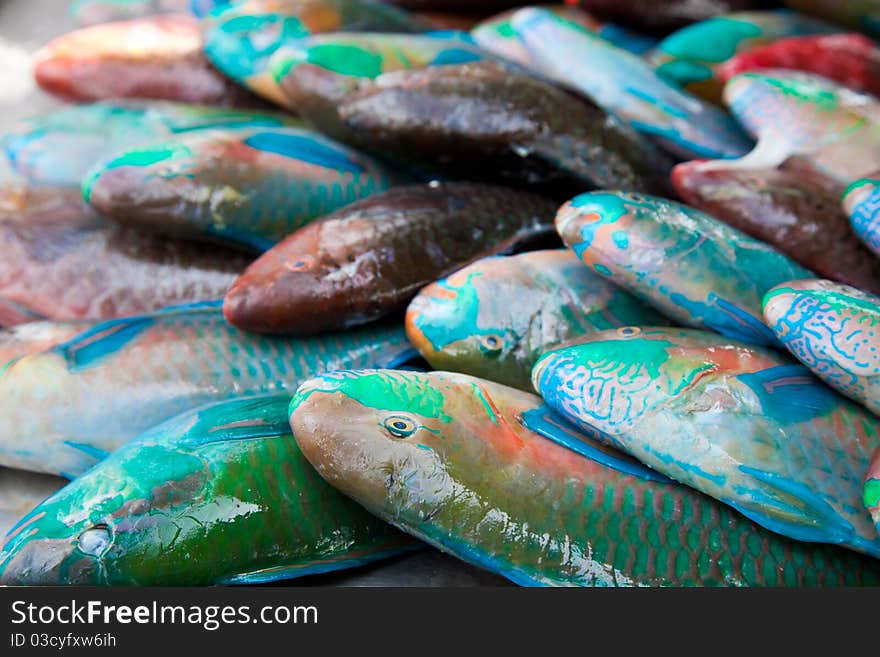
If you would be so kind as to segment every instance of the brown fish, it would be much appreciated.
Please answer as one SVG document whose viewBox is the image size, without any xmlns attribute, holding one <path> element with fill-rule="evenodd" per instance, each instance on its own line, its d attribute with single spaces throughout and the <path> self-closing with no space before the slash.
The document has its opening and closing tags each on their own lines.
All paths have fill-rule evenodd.
<svg viewBox="0 0 880 657">
<path fill-rule="evenodd" d="M 780 6 L 779 2 L 764 0 L 628 0 L 624 2 L 620 0 L 566 0 L 566 4 L 579 7 L 603 20 L 616 22 L 637 29 L 653 32 L 671 30 L 695 22 L 733 12 L 754 9 L 766 9 Z"/>
<path fill-rule="evenodd" d="M 52 40 L 36 53 L 34 69 L 37 84 L 46 91 L 71 101 L 93 101 L 114 98 L 150 98 L 213 105 L 250 107 L 264 105 L 262 101 L 227 79 L 211 65 L 202 52 L 202 37 L 197 19 L 187 14 L 168 14 L 102 24 L 77 30 Z"/>
<path fill-rule="evenodd" d="M 772 245 L 821 277 L 837 280 L 870 292 L 880 292 L 880 263 L 853 232 L 840 203 L 840 190 L 807 169 L 701 170 L 700 162 L 687 162 L 674 167 L 672 178 L 676 190 L 685 202 L 760 240 Z"/>
<path fill-rule="evenodd" d="M 396 188 L 355 203 L 298 230 L 251 265 L 228 292 L 223 311 L 229 323 L 246 330 L 270 333 L 308 334 L 369 322 L 402 307 L 425 285 L 481 257 L 507 250 L 537 235 L 551 231 L 556 203 L 541 197 L 502 187 L 469 183 L 437 183 Z"/>
<path fill-rule="evenodd" d="M 220 298 L 251 259 L 242 253 L 156 237 L 103 219 L 81 201 L 70 200 L 66 205 L 28 209 L 14 217 L 0 220 L 0 247 L 4 256 L 0 260 L 0 324 L 11 325 L 42 318 L 61 320 L 107 319 L 153 311 L 168 305 L 184 304 Z"/>
</svg>

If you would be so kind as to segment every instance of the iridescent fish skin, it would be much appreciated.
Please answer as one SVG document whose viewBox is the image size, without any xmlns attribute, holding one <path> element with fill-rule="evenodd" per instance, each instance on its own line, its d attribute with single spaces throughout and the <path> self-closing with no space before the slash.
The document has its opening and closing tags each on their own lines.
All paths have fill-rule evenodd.
<svg viewBox="0 0 880 657">
<path fill-rule="evenodd" d="M 872 97 L 855 93 L 825 78 L 796 71 L 771 70 L 764 72 L 743 73 L 732 78 L 725 86 L 724 99 L 734 115 L 758 141 L 756 149 L 737 164 L 742 168 L 770 168 L 778 166 L 791 156 L 804 156 L 823 175 L 843 186 L 880 168 L 880 103 Z"/>
<path fill-rule="evenodd" d="M 265 98 L 295 111 L 297 107 L 291 107 L 268 71 L 269 60 L 278 48 L 311 34 L 340 31 L 418 32 L 431 29 L 430 24 L 397 8 L 375 0 L 247 0 L 228 6 L 221 6 L 203 20 L 204 52 L 215 66 L 232 79 Z"/>
<path fill-rule="evenodd" d="M 34 55 L 34 72 L 37 83 L 43 89 L 66 100 L 91 101 L 118 98 L 144 98 L 227 106 L 253 107 L 260 104 L 259 99 L 227 79 L 213 67 L 204 55 L 198 22 L 191 16 L 184 14 L 171 14 L 102 24 L 80 29 L 52 40 Z"/>
<path fill-rule="evenodd" d="M 404 307 L 421 288 L 480 258 L 505 251 L 551 231 L 555 201 L 505 187 L 467 183 L 434 183 L 401 187 L 348 206 L 297 231 L 251 264 L 227 293 L 223 310 L 228 322 L 245 330 L 267 333 L 310 334 L 369 322 Z"/>
<path fill-rule="evenodd" d="M 298 125 L 293 118 L 280 113 L 249 111 L 158 101 L 112 101 L 66 107 L 22 121 L 17 128 L 0 137 L 0 144 L 14 170 L 35 184 L 80 186 L 87 173 L 99 162 L 140 143 L 169 138 L 175 135 L 205 129 L 274 128 Z"/>
<path fill-rule="evenodd" d="M 0 373 L 6 366 L 13 359 L 47 350 L 61 343 L 65 342 L 91 328 L 94 322 L 82 321 L 56 322 L 51 321 L 36 321 L 5 329 L 0 329 Z"/>
<path fill-rule="evenodd" d="M 528 252 L 513 256 L 488 258 L 478 261 L 423 289 L 409 305 L 406 317 L 407 336 L 434 369 L 461 372 L 531 392 L 531 369 L 537 359 L 547 348 L 594 331 L 629 325 L 659 325 L 666 322 L 661 315 L 626 292 L 591 272 L 567 249 Z"/>
<path fill-rule="evenodd" d="M 224 242 L 264 251 L 288 234 L 315 218 L 387 189 L 398 180 L 395 174 L 378 162 L 315 132 L 297 128 L 257 129 L 248 130 L 207 130 L 179 136 L 166 142 L 141 145 L 97 166 L 86 178 L 82 188 L 85 200 L 105 215 L 127 225 L 136 226 L 165 235 Z"/>
<path fill-rule="evenodd" d="M 715 168 L 703 171 L 698 161 L 678 164 L 673 171 L 672 180 L 678 194 L 687 204 L 715 217 L 753 237 L 768 243 L 817 275 L 853 285 L 868 291 L 880 292 L 880 263 L 853 233 L 846 215 L 840 207 L 840 191 L 837 185 L 826 186 L 825 181 L 809 176 L 808 172 L 783 169 L 758 169 L 748 170 Z"/>
<path fill-rule="evenodd" d="M 305 459 L 291 435 L 287 412 L 290 394 L 232 400 L 187 412 L 147 431 L 37 506 L 12 529 L 0 553 L 0 583 L 8 585 L 113 585 L 142 586 L 258 583 L 341 569 L 369 562 L 415 547 L 411 541 L 326 484 Z"/>
<path fill-rule="evenodd" d="M 874 41 L 859 33 L 843 33 L 828 35 L 814 35 L 785 38 L 762 47 L 744 52 L 730 59 L 718 69 L 718 76 L 723 83 L 740 73 L 765 69 L 794 69 L 816 74 L 835 81 L 851 89 L 876 95 L 880 92 L 880 51 Z"/>
<path fill-rule="evenodd" d="M 810 278 L 811 273 L 765 243 L 751 238 L 722 222 L 693 208 L 656 197 L 617 192 L 595 192 L 577 196 L 559 209 L 555 226 L 563 240 L 587 266 L 656 308 L 669 318 L 685 326 L 711 329 L 721 334 L 754 344 L 777 345 L 775 335 L 763 322 L 761 303 L 765 293 L 779 283 L 798 278 Z"/>
<path fill-rule="evenodd" d="M 343 334 L 327 334 L 311 339 L 267 338 L 246 334 L 226 324 L 218 302 L 184 307 L 97 324 L 89 331 L 47 351 L 15 360 L 0 376 L 0 464 L 74 478 L 121 445 L 168 418 L 201 405 L 246 396 L 294 390 L 300 381 L 326 371 L 352 367 L 389 366 L 412 352 L 402 326 L 376 325 Z"/>
<path fill-rule="evenodd" d="M 520 417 L 542 412 L 541 400 L 534 395 L 460 374 L 377 371 L 326 375 L 303 384 L 291 403 L 291 424 L 295 438 L 306 457 L 328 482 L 394 525 L 458 557 L 498 573 L 522 585 L 614 586 L 835 585 L 875 582 L 878 565 L 873 560 L 829 546 L 797 543 L 766 531 L 725 506 L 685 486 L 660 482 L 647 468 L 582 436 L 598 458 L 586 458 L 521 426 Z"/>
<path fill-rule="evenodd" d="M 617 47 L 578 25 L 545 10 L 528 8 L 515 13 L 512 23 L 529 53 L 539 62 L 541 70 L 591 99 L 604 109 L 627 121 L 637 131 L 657 140 L 667 149 L 681 157 L 735 158 L 745 155 L 751 148 L 752 142 L 731 117 L 723 110 L 686 92 L 662 79 L 641 57 Z"/>
<path fill-rule="evenodd" d="M 855 233 L 874 254 L 880 257 L 880 178 L 862 178 L 849 185 L 845 192 L 843 199 L 843 207 L 849 218 L 852 228 Z M 875 172 L 874 176 L 880 176 L 880 172 Z"/>
<path fill-rule="evenodd" d="M 115 21 L 129 20 L 164 13 L 181 13 L 189 9 L 190 0 L 74 0 L 70 6 L 70 13 L 77 25 L 82 26 L 87 26 Z"/>
<path fill-rule="evenodd" d="M 632 327 L 593 334 L 545 353 L 533 370 L 533 384 L 553 410 L 591 434 L 625 451 L 657 471 L 728 504 L 766 528 L 797 540 L 837 544 L 880 557 L 880 538 L 861 502 L 862 480 L 872 452 L 880 443 L 880 419 L 826 386 L 805 367 L 775 351 L 750 346 L 707 332 L 677 329 Z"/>
<path fill-rule="evenodd" d="M 785 0 L 786 5 L 798 11 L 818 16 L 828 20 L 862 30 L 876 37 L 880 37 L 880 5 L 874 0 Z"/>
<path fill-rule="evenodd" d="M 355 141 L 357 136 L 349 133 L 337 110 L 339 103 L 363 85 L 386 73 L 436 66 L 447 66 L 482 60 L 493 56 L 477 47 L 466 33 L 402 34 L 378 33 L 336 32 L 305 37 L 288 46 L 281 46 L 269 61 L 269 70 L 286 97 L 290 106 L 296 108 L 297 115 L 316 127 L 324 134 L 346 141 Z"/>
<path fill-rule="evenodd" d="M 338 114 L 359 145 L 433 168 L 443 167 L 459 178 L 514 180 L 518 182 L 575 182 L 579 185 L 622 187 L 655 193 L 667 193 L 669 162 L 626 124 L 587 101 L 497 61 L 481 61 L 455 66 L 441 66 L 383 74 L 338 103 Z"/>
<path fill-rule="evenodd" d="M 16 217 L 0 221 L 0 299 L 26 309 L 34 316 L 58 320 L 109 319 L 155 311 L 165 306 L 219 299 L 253 258 L 239 251 L 167 239 L 103 219 L 77 198 L 64 206 L 26 211 Z M 0 323 L 18 323 L 4 320 L 0 310 Z"/>
<path fill-rule="evenodd" d="M 863 502 L 871 514 L 877 527 L 878 533 L 880 533 L 880 449 L 878 449 L 873 456 L 868 472 L 865 479 Z"/>
<path fill-rule="evenodd" d="M 804 15 L 788 11 L 748 11 L 713 17 L 675 32 L 661 41 L 652 57 L 657 73 L 672 83 L 688 89 L 709 100 L 716 101 L 721 99 L 722 84 L 718 76 L 718 67 L 739 53 L 791 36 L 832 33 L 838 31 L 834 26 Z"/>
<path fill-rule="evenodd" d="M 875 414 L 880 415 L 880 298 L 852 287 L 825 280 L 789 281 L 770 290 L 764 299 L 764 314 L 767 322 L 787 349 L 818 376 L 835 389 L 864 405 Z"/>
</svg>

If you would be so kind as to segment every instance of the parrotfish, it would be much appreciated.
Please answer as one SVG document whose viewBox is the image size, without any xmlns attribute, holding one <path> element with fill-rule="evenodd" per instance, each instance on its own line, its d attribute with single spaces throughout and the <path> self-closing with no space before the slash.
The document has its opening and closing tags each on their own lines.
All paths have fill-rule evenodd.
<svg viewBox="0 0 880 657">
<path fill-rule="evenodd" d="M 195 16 L 202 17 L 206 16 L 217 9 L 228 5 L 239 0 L 188 0 L 189 9 Z"/>
<path fill-rule="evenodd" d="M 880 51 L 874 41 L 863 35 L 854 32 L 828 35 L 789 37 L 735 56 L 719 67 L 718 76 L 724 83 L 736 74 L 765 69 L 793 69 L 820 75 L 837 82 L 851 89 L 876 95 L 880 92 Z"/>
<path fill-rule="evenodd" d="M 784 283 L 770 290 L 764 298 L 764 312 L 766 321 L 789 351 L 829 385 L 880 415 L 880 298 L 852 287 L 823 280 L 803 280 Z"/>
<path fill-rule="evenodd" d="M 15 218 L 0 220 L 0 298 L 27 311 L 27 315 L 58 320 L 108 319 L 154 311 L 166 306 L 212 300 L 220 298 L 253 258 L 239 251 L 170 240 L 107 220 L 95 214 L 80 198 L 60 207 L 28 211 Z M 6 318 L 0 309 L 0 324 L 20 323 Z"/>
<path fill-rule="evenodd" d="M 85 200 L 108 217 L 128 225 L 141 227 L 161 234 L 225 242 L 264 251 L 291 232 L 315 218 L 390 187 L 397 176 L 377 161 L 309 130 L 293 128 L 259 129 L 245 130 L 206 130 L 178 136 L 168 141 L 141 145 L 97 166 L 86 178 L 82 190 Z"/>
<path fill-rule="evenodd" d="M 679 196 L 688 204 L 778 249 L 799 264 L 822 276 L 843 282 L 870 291 L 880 291 L 880 263 L 854 234 L 840 204 L 840 188 L 806 172 L 784 169 L 758 169 L 750 170 L 714 168 L 707 171 L 701 169 L 699 161 L 678 164 L 673 171 L 672 179 Z"/>
<path fill-rule="evenodd" d="M 89 329 L 95 323 L 87 321 L 71 321 L 67 322 L 45 321 L 35 321 L 6 329 L 0 329 L 0 373 L 4 369 L 5 365 L 14 359 L 30 354 L 38 353 L 49 349 L 61 343 L 65 342 Z"/>
<path fill-rule="evenodd" d="M 724 97 L 731 110 L 748 131 L 759 140 L 755 150 L 737 163 L 740 168 L 770 168 L 778 166 L 791 156 L 804 156 L 823 175 L 840 184 L 845 185 L 880 168 L 880 102 L 870 96 L 858 94 L 822 77 L 794 71 L 771 70 L 764 72 L 744 73 L 734 77 L 725 86 Z M 717 163 L 722 169 L 730 164 Z"/>
<path fill-rule="evenodd" d="M 34 72 L 37 83 L 44 90 L 68 100 L 89 101 L 117 98 L 160 99 L 214 105 L 254 107 L 260 105 L 259 99 L 227 79 L 211 65 L 202 52 L 202 42 L 198 21 L 187 14 L 168 14 L 127 21 L 112 22 L 80 29 L 52 40 L 34 55 Z"/>
<path fill-rule="evenodd" d="M 115 21 L 128 20 L 164 13 L 180 13 L 189 10 L 190 0 L 74 0 L 70 6 L 70 13 L 76 23 L 81 26 L 86 26 Z"/>
<path fill-rule="evenodd" d="M 819 16 L 825 19 L 864 31 L 875 37 L 880 37 L 880 4 L 875 0 L 785 0 L 786 5 L 798 11 Z"/>
<path fill-rule="evenodd" d="M 852 228 L 857 236 L 866 244 L 875 255 L 880 256 L 880 171 L 876 171 L 873 178 L 861 178 L 855 181 L 848 186 L 843 197 L 843 207 L 849 218 Z"/>
<path fill-rule="evenodd" d="M 388 4 L 374 0 L 246 0 L 227 6 L 221 6 L 203 20 L 204 52 L 215 66 L 232 79 L 258 94 L 282 106 L 289 106 L 268 71 L 269 59 L 279 47 L 311 34 L 324 32 L 343 31 L 417 32 L 431 29 L 430 24 Z"/>
<path fill-rule="evenodd" d="M 289 105 L 296 108 L 297 115 L 332 137 L 352 141 L 357 136 L 349 135 L 337 112 L 337 104 L 359 89 L 360 85 L 388 72 L 417 69 L 433 66 L 455 65 L 495 57 L 476 46 L 465 33 L 400 34 L 385 33 L 337 32 L 306 37 L 297 41 L 293 45 L 280 47 L 269 61 L 269 70 L 288 100 Z"/>
<path fill-rule="evenodd" d="M 788 11 L 748 11 L 713 17 L 675 32 L 661 41 L 651 58 L 658 74 L 669 81 L 712 101 L 720 100 L 722 84 L 718 76 L 718 67 L 738 54 L 787 37 L 795 36 L 832 33 L 840 30 L 834 26 L 804 15 Z"/>
<path fill-rule="evenodd" d="M 470 183 L 434 183 L 397 188 L 349 206 L 297 231 L 251 264 L 227 293 L 223 310 L 228 322 L 245 330 L 269 333 L 311 334 L 369 322 L 404 306 L 422 287 L 484 256 L 514 248 L 552 230 L 553 200 L 503 187 Z"/>
<path fill-rule="evenodd" d="M 17 128 L 0 137 L 0 147 L 4 149 L 12 167 L 29 181 L 43 184 L 80 186 L 86 174 L 99 162 L 140 143 L 169 138 L 175 135 L 205 129 L 274 128 L 297 124 L 291 117 L 277 113 L 249 111 L 158 101 L 114 101 L 66 107 L 24 120 Z"/>
<path fill-rule="evenodd" d="M 360 146 L 433 167 L 443 166 L 459 177 L 489 178 L 533 182 L 562 181 L 601 187 L 615 186 L 658 193 L 667 192 L 669 162 L 625 123 L 592 104 L 548 83 L 497 62 L 485 60 L 454 66 L 438 66 L 383 74 L 338 102 L 338 115 Z"/>
<path fill-rule="evenodd" d="M 866 507 L 872 515 L 879 534 L 880 532 L 880 449 L 878 449 L 872 458 L 871 464 L 865 479 L 863 500 Z"/>
<path fill-rule="evenodd" d="M 294 390 L 300 381 L 326 371 L 351 367 L 394 366 L 413 353 L 402 326 L 376 325 L 356 331 L 303 339 L 268 338 L 246 334 L 226 324 L 218 302 L 169 309 L 155 313 L 105 322 L 47 351 L 23 357 L 7 365 L 0 377 L 0 464 L 74 478 L 137 435 L 171 417 L 200 405 L 246 396 Z"/>
<path fill-rule="evenodd" d="M 727 503 L 766 528 L 797 540 L 837 544 L 880 557 L 880 538 L 861 502 L 862 481 L 871 454 L 880 442 L 880 420 L 860 406 L 837 394 L 812 375 L 807 368 L 773 350 L 749 346 L 708 332 L 678 329 L 630 327 L 596 333 L 544 353 L 533 369 L 533 383 L 549 407 L 596 438 L 625 451 L 657 471 Z"/>
<path fill-rule="evenodd" d="M 566 0 L 566 4 L 580 7 L 605 20 L 610 20 L 649 31 L 665 31 L 714 17 L 720 14 L 772 6 L 776 2 L 765 0 L 629 0 L 623 2 L 617 0 Z"/>
<path fill-rule="evenodd" d="M 765 531 L 731 509 L 687 487 L 672 483 L 635 461 L 575 433 L 573 438 L 591 451 L 587 458 L 522 426 L 533 421 L 550 434 L 566 431 L 535 395 L 460 374 L 375 371 L 329 374 L 302 384 L 291 404 L 291 428 L 304 455 L 327 481 L 390 523 L 460 558 L 503 575 L 520 585 L 645 586 L 807 586 L 875 583 L 878 576 L 878 562 L 831 546 L 801 543 Z"/>
<path fill-rule="evenodd" d="M 755 344 L 777 345 L 775 335 L 763 322 L 761 303 L 765 293 L 780 282 L 813 276 L 810 272 L 767 244 L 749 237 L 715 218 L 682 204 L 655 197 L 617 192 L 593 192 L 576 197 L 560 209 L 556 219 L 556 228 L 565 243 L 590 268 L 652 305 L 668 317 L 682 325 L 710 329 L 727 336 Z"/>
<path fill-rule="evenodd" d="M 32 510 L 10 532 L 0 554 L 0 583 L 20 585 L 195 585 L 260 583 L 341 569 L 373 561 L 416 547 L 417 543 L 399 533 L 326 484 L 305 459 L 291 435 L 287 412 L 290 394 L 232 400 L 189 411 L 143 433 Z"/>
<path fill-rule="evenodd" d="M 525 390 L 531 391 L 531 369 L 537 359 L 547 348 L 594 331 L 629 325 L 658 325 L 666 323 L 662 316 L 623 290 L 590 271 L 568 249 L 529 252 L 513 256 L 488 258 L 478 261 L 423 289 L 409 305 L 406 317 L 407 335 L 420 353 L 435 369 L 461 372 Z"/>
<path fill-rule="evenodd" d="M 527 8 L 516 13 L 511 21 L 525 47 L 538 63 L 541 71 L 590 98 L 604 109 L 627 121 L 637 131 L 659 141 L 662 146 L 681 157 L 735 158 L 746 155 L 753 143 L 725 111 L 684 91 L 661 78 L 641 57 L 617 47 L 575 23 L 538 8 Z"/>
</svg>

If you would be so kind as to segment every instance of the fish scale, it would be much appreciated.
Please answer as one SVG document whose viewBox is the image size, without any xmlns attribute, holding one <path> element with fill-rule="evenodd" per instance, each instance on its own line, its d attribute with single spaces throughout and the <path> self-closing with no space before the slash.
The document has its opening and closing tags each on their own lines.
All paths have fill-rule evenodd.
<svg viewBox="0 0 880 657">
<path fill-rule="evenodd" d="M 704 585 L 798 586 L 871 584 L 878 580 L 880 563 L 835 547 L 793 541 L 764 530 L 735 511 L 684 485 L 649 480 L 620 470 L 622 462 L 638 473 L 647 469 L 619 454 L 604 462 L 585 458 L 530 430 L 530 413 L 546 420 L 550 413 L 534 395 L 460 374 L 375 371 L 328 374 L 303 383 L 291 403 L 291 427 L 304 454 L 326 480 L 392 524 L 463 559 L 528 585 L 673 586 Z M 395 417 L 408 420 L 407 435 L 391 434 L 388 422 Z M 476 385 L 490 405 L 473 394 Z M 385 481 L 389 472 L 395 475 L 392 485 Z"/>
<path fill-rule="evenodd" d="M 390 363 L 413 352 L 401 326 L 382 324 L 338 335 L 330 334 L 306 339 L 254 337 L 228 325 L 223 318 L 219 302 L 166 310 L 147 315 L 106 322 L 46 352 L 26 356 L 8 365 L 0 375 L 0 388 L 6 397 L 0 407 L 0 464 L 69 476 L 80 474 L 107 453 L 159 422 L 195 406 L 234 397 L 295 389 L 298 381 L 325 370 Z"/>
</svg>

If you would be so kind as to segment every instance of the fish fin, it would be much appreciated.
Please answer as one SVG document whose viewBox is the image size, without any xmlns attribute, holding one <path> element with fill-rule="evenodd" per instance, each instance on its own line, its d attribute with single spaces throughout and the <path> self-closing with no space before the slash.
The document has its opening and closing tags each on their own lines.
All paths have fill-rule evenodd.
<svg viewBox="0 0 880 657">
<path fill-rule="evenodd" d="M 67 440 L 63 443 L 99 461 L 104 459 L 110 454 L 107 451 L 88 444 Z"/>
<path fill-rule="evenodd" d="M 574 427 L 544 404 L 536 408 L 528 410 L 522 414 L 520 422 L 525 428 L 604 466 L 645 480 L 663 483 L 674 483 L 671 479 L 612 447 L 603 445 L 593 440 Z"/>
<path fill-rule="evenodd" d="M 257 132 L 244 139 L 243 143 L 254 149 L 275 154 L 305 162 L 320 167 L 357 175 L 363 173 L 363 167 L 353 159 L 352 152 L 341 146 L 334 145 L 328 140 L 310 135 L 304 132 L 296 132 L 292 130 L 288 132 L 274 131 Z"/>
<path fill-rule="evenodd" d="M 366 555 L 339 560 L 281 566 L 242 573 L 221 579 L 215 584 L 222 585 L 249 585 L 260 584 L 353 568 L 408 552 L 424 548 L 416 543 L 389 548 Z"/>
<path fill-rule="evenodd" d="M 185 433 L 177 444 L 191 448 L 222 442 L 263 439 L 268 438 L 290 438 L 292 433 L 287 412 L 291 397 L 290 393 L 247 397 L 209 405 L 195 411 L 195 421 L 189 421 Z"/>
<path fill-rule="evenodd" d="M 695 169 L 701 172 L 720 170 L 736 171 L 777 168 L 793 155 L 797 154 L 795 150 L 784 141 L 765 136 L 760 136 L 754 149 L 744 156 L 738 159 L 721 159 L 702 162 L 695 165 Z"/>
</svg>

